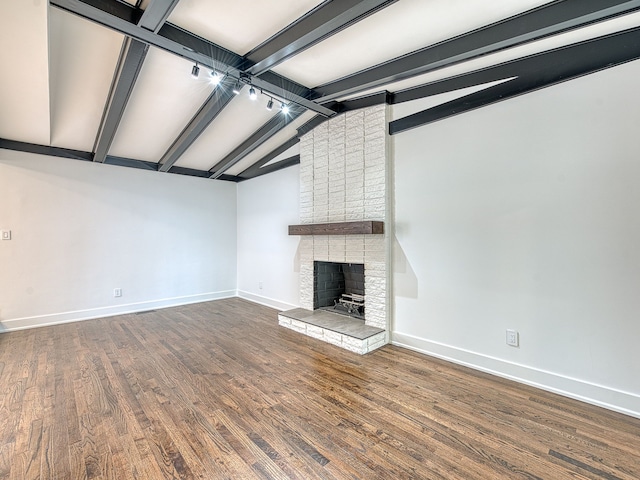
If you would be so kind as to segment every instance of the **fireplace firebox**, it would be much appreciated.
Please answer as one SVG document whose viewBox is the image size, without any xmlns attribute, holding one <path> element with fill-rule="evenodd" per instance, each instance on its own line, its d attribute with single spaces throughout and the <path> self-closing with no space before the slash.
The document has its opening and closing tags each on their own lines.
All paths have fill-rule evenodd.
<svg viewBox="0 0 640 480">
<path fill-rule="evenodd" d="M 365 320 L 365 287 L 364 264 L 314 261 L 314 309 L 328 310 Z"/>
</svg>

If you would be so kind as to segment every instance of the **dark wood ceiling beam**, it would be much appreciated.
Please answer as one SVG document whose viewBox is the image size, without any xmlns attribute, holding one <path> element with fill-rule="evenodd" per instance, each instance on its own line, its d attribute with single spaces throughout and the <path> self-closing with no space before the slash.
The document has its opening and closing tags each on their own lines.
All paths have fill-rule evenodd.
<svg viewBox="0 0 640 480">
<path fill-rule="evenodd" d="M 512 61 L 451 77 L 395 92 L 390 97 L 390 104 L 397 104 L 418 99 L 475 86 L 489 83 L 500 80 L 507 80 L 512 77 L 517 77 L 518 65 L 522 59 Z"/>
<path fill-rule="evenodd" d="M 216 68 L 219 70 L 224 70 L 228 68 L 240 70 L 245 62 L 243 57 L 233 52 L 215 44 L 201 37 L 195 35 L 175 25 L 166 22 L 160 29 L 157 36 L 158 42 L 166 47 L 172 47 L 171 53 L 176 53 L 181 56 L 212 68 Z"/>
<path fill-rule="evenodd" d="M 117 16 L 111 13 L 113 4 L 118 0 L 50 0 L 50 4 L 56 7 L 95 22 L 137 40 L 211 68 L 216 68 L 234 78 L 240 78 L 244 72 L 235 65 L 237 59 L 240 65 L 244 63 L 244 59 L 236 54 L 172 25 L 165 24 L 158 33 L 152 32 L 133 23 L 123 15 Z M 300 86 L 308 93 L 308 98 L 297 93 L 294 89 L 288 90 L 286 85 L 293 85 L 291 81 L 268 71 L 274 81 L 267 81 L 265 75 L 251 79 L 254 86 L 268 93 L 326 116 L 334 116 L 335 112 L 311 100 L 317 96 L 315 92 Z M 128 16 L 134 18 L 134 7 L 124 7 L 120 6 L 118 12 L 123 8 L 130 8 L 133 12 Z M 173 39 L 182 38 L 181 43 Z"/>
<path fill-rule="evenodd" d="M 206 170 L 200 170 L 184 167 L 179 167 L 174 165 L 169 171 L 169 173 L 182 175 L 199 177 L 209 179 L 210 173 Z"/>
<path fill-rule="evenodd" d="M 104 12 L 105 15 L 114 16 L 134 25 L 137 25 L 144 11 L 125 2 L 98 0 L 83 0 L 82 3 L 88 6 Z M 61 8 L 73 13 L 74 13 L 73 8 L 70 3 L 67 7 L 59 6 Z M 51 1 L 50 5 L 58 6 L 55 2 Z"/>
<path fill-rule="evenodd" d="M 130 38 L 125 38 L 121 51 L 118 63 L 105 109 L 94 147 L 94 161 L 101 163 L 105 161 L 132 92 L 148 51 L 148 45 Z"/>
<path fill-rule="evenodd" d="M 123 43 L 116 70 L 103 116 L 94 147 L 94 161 L 99 162 L 105 161 L 130 97 L 147 54 L 149 48 L 147 44 L 126 36 Z M 158 31 L 179 0 L 153 0 L 138 20 L 138 25 L 152 32 Z M 129 17 L 138 17 L 132 13 Z"/>
<path fill-rule="evenodd" d="M 174 174 L 189 176 L 209 179 L 210 173 L 206 170 L 199 170 L 190 168 L 174 166 L 169 170 L 169 173 Z M 237 183 L 243 180 L 239 177 L 230 175 L 223 175 L 218 178 L 218 180 L 228 181 L 232 182 Z"/>
<path fill-rule="evenodd" d="M 92 162 L 93 153 L 89 152 L 29 143 L 0 138 L 0 149 L 29 153 L 53 157 Z M 103 164 L 127 167 L 153 171 L 158 171 L 158 164 L 151 162 L 133 159 L 111 156 L 107 156 Z M 184 175 L 202 178 L 210 178 L 210 172 L 206 171 L 173 166 L 168 173 Z M 217 179 L 227 181 L 238 182 L 242 180 L 241 178 L 229 175 L 222 175 Z"/>
<path fill-rule="evenodd" d="M 233 92 L 229 89 L 216 87 L 207 100 L 163 156 L 159 163 L 159 171 L 166 172 L 173 166 L 180 157 L 195 141 L 226 106 L 234 96 Z"/>
<path fill-rule="evenodd" d="M 640 10 L 640 0 L 563 0 L 553 2 L 504 20 L 408 54 L 315 88 L 314 90 L 320 95 L 317 100 L 323 103 L 384 85 L 391 82 L 402 80 L 467 60 L 492 53 L 626 14 Z"/>
<path fill-rule="evenodd" d="M 93 159 L 93 154 L 89 152 L 49 146 L 29 143 L 0 138 L 0 149 L 23 152 L 30 153 L 52 157 L 64 158 L 91 162 Z"/>
<path fill-rule="evenodd" d="M 121 157 L 111 156 L 107 156 L 104 162 L 105 164 L 126 167 L 146 170 L 153 171 L 157 171 L 158 167 L 157 163 L 146 161 L 140 160 Z"/>
<path fill-rule="evenodd" d="M 252 165 L 237 175 L 242 178 L 252 178 L 257 175 L 259 171 L 263 166 L 295 145 L 299 143 L 299 139 L 296 135 L 296 137 L 290 139 L 275 149 L 270 152 L 257 162 Z"/>
<path fill-rule="evenodd" d="M 153 0 L 149 6 L 143 13 L 138 25 L 141 27 L 156 33 L 158 32 L 179 1 L 180 0 Z"/>
<path fill-rule="evenodd" d="M 391 122 L 389 126 L 389 133 L 393 135 L 446 118 L 473 110 L 559 83 L 631 61 L 640 59 L 640 27 L 556 49 L 527 57 L 515 63 L 518 77 L 514 79 Z"/>
<path fill-rule="evenodd" d="M 335 34 L 347 27 L 396 2 L 398 0 L 346 0 L 334 1 L 328 0 L 323 3 L 248 53 L 245 58 L 254 64 L 245 71 L 253 75 L 259 75 L 274 67 L 285 60 L 297 54 Z"/>
<path fill-rule="evenodd" d="M 292 108 L 289 114 L 285 115 L 281 114 L 277 114 L 255 132 L 218 163 L 210 169 L 210 178 L 218 178 L 225 172 L 247 155 L 252 152 L 266 141 L 301 115 L 305 110 L 297 108 Z"/>
<path fill-rule="evenodd" d="M 290 167 L 296 165 L 300 164 L 300 155 L 297 154 L 287 158 L 264 167 L 253 170 L 245 175 L 240 176 L 239 174 L 236 178 L 238 182 L 251 179 Z"/>
</svg>

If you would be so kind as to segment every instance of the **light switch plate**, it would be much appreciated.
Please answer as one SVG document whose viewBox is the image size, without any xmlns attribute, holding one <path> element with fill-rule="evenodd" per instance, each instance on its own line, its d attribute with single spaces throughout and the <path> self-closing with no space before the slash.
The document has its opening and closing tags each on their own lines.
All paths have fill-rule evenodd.
<svg viewBox="0 0 640 480">
<path fill-rule="evenodd" d="M 11 240 L 11 231 L 9 230 L 2 230 L 1 232 L 1 236 L 2 240 Z"/>
</svg>

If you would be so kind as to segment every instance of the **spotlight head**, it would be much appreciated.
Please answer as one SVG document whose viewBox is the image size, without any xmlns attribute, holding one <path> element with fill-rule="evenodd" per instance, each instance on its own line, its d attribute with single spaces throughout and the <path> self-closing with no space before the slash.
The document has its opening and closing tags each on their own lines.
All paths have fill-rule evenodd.
<svg viewBox="0 0 640 480">
<path fill-rule="evenodd" d="M 200 70 L 200 69 L 197 64 L 192 67 L 192 71 L 191 74 L 193 78 L 198 78 Z"/>
<path fill-rule="evenodd" d="M 236 83 L 232 91 L 234 95 L 239 95 L 242 88 L 242 85 L 239 83 L 241 82 L 236 82 Z"/>
<path fill-rule="evenodd" d="M 286 115 L 289 114 L 290 111 L 289 106 L 282 103 L 281 106 L 281 112 Z"/>
<path fill-rule="evenodd" d="M 274 105 L 273 99 L 270 98 L 267 104 L 266 108 L 269 112 L 270 111 L 273 109 L 273 103 Z"/>
<path fill-rule="evenodd" d="M 210 73 L 211 77 L 210 81 L 212 85 L 217 85 L 221 82 L 222 78 L 222 77 L 214 68 Z"/>
<path fill-rule="evenodd" d="M 252 85 L 249 91 L 249 98 L 252 100 L 256 100 L 257 98 L 257 94 L 255 89 Z"/>
</svg>

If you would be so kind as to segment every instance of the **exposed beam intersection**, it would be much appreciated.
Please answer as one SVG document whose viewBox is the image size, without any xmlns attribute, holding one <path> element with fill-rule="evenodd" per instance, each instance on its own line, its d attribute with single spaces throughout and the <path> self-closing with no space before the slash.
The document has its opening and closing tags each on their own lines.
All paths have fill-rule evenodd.
<svg viewBox="0 0 640 480">
<path fill-rule="evenodd" d="M 263 144 L 272 136 L 284 128 L 301 115 L 305 111 L 302 109 L 292 109 L 288 116 L 278 115 L 273 117 L 213 167 L 209 170 L 211 174 L 210 178 L 218 178 L 225 172 L 247 155 Z"/>
</svg>

